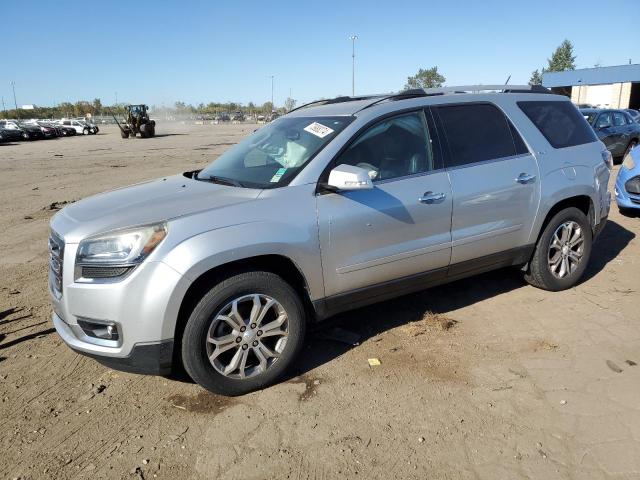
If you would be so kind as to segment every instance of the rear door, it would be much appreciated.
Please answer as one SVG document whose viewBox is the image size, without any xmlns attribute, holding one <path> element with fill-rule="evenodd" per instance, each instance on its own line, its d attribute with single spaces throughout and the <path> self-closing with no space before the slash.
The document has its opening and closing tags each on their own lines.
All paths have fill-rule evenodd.
<svg viewBox="0 0 640 480">
<path fill-rule="evenodd" d="M 341 164 L 353 165 L 367 169 L 374 185 L 374 189 L 346 192 L 326 193 L 316 196 L 321 250 L 326 296 L 331 296 L 403 279 L 409 282 L 414 275 L 431 271 L 433 275 L 445 276 L 451 253 L 451 193 L 449 179 L 442 166 L 439 147 L 428 129 L 428 120 L 423 109 L 381 119 L 364 130 L 333 163 L 334 167 Z M 404 284 L 392 288 L 406 288 Z"/>
<path fill-rule="evenodd" d="M 452 245 L 451 274 L 462 273 L 459 269 L 473 270 L 491 264 L 510 261 L 526 247 L 540 199 L 540 187 L 538 166 L 535 158 L 528 150 L 519 134 L 502 111 L 493 103 L 464 103 L 433 107 L 446 148 L 445 166 L 450 178 L 453 194 L 452 217 Z"/>
</svg>

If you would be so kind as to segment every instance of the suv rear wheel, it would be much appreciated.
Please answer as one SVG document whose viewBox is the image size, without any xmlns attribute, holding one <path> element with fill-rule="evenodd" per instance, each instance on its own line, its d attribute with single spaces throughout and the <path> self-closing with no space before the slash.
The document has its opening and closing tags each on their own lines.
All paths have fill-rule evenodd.
<svg viewBox="0 0 640 480">
<path fill-rule="evenodd" d="M 590 224 L 584 213 L 576 208 L 572 207 L 563 210 L 556 214 L 547 225 L 538 241 L 525 278 L 532 285 L 549 291 L 558 291 L 570 288 L 576 284 L 585 271 L 590 256 L 592 244 L 592 232 Z"/>
<path fill-rule="evenodd" d="M 276 381 L 294 361 L 303 346 L 305 331 L 305 317 L 303 305 L 296 291 L 279 276 L 269 272 L 246 272 L 231 277 L 219 283 L 203 296 L 192 312 L 185 328 L 182 340 L 182 358 L 186 371 L 199 385 L 212 392 L 225 395 L 239 395 L 265 387 Z"/>
</svg>

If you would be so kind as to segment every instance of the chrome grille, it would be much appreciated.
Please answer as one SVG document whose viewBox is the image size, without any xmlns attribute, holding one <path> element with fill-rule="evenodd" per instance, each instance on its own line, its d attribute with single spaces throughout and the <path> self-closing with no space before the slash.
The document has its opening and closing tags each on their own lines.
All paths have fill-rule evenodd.
<svg viewBox="0 0 640 480">
<path fill-rule="evenodd" d="M 51 232 L 48 243 L 50 257 L 49 282 L 52 292 L 58 297 L 62 297 L 62 283 L 63 273 L 64 251 L 64 240 L 58 235 L 52 231 Z"/>
</svg>

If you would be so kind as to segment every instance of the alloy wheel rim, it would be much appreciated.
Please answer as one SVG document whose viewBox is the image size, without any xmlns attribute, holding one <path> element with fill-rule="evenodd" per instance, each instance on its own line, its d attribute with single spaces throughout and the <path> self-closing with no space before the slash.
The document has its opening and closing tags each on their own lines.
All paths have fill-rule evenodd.
<svg viewBox="0 0 640 480">
<path fill-rule="evenodd" d="M 207 331 L 206 350 L 209 361 L 216 371 L 228 378 L 241 379 L 249 378 L 264 373 L 276 363 L 285 348 L 289 333 L 289 325 L 287 313 L 281 304 L 273 298 L 263 294 L 254 293 L 236 298 L 228 303 L 215 314 Z"/>
<path fill-rule="evenodd" d="M 557 278 L 565 278 L 575 272 L 583 257 L 584 251 L 584 235 L 582 229 L 578 223 L 574 221 L 568 221 L 561 224 L 555 231 L 551 239 L 548 251 L 548 264 L 550 272 Z"/>
</svg>

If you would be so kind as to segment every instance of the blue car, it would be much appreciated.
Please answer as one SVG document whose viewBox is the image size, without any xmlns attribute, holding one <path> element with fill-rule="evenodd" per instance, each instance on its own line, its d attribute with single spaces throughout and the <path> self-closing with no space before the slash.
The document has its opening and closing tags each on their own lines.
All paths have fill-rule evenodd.
<svg viewBox="0 0 640 480">
<path fill-rule="evenodd" d="M 640 211 L 640 146 L 637 146 L 627 153 L 619 170 L 615 186 L 615 196 L 618 206 L 621 211 L 633 209 Z"/>
</svg>

